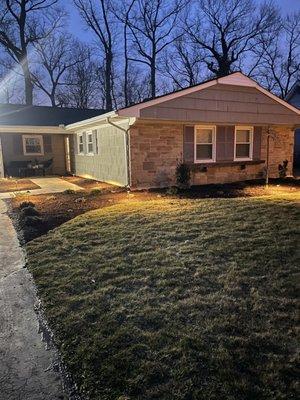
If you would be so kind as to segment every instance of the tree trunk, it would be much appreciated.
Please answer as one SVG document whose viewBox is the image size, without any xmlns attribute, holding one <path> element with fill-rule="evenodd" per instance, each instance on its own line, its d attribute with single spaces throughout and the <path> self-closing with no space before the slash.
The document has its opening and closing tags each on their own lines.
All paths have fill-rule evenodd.
<svg viewBox="0 0 300 400">
<path fill-rule="evenodd" d="M 150 75 L 150 82 L 151 98 L 155 98 L 156 94 L 156 61 L 154 57 L 153 57 L 151 61 L 151 65 L 150 70 L 151 68 Z"/>
<path fill-rule="evenodd" d="M 25 89 L 25 101 L 26 105 L 32 105 L 33 103 L 33 85 L 31 76 L 28 63 L 27 56 L 27 54 L 23 59 L 21 63 L 21 65 L 24 77 Z"/>
<path fill-rule="evenodd" d="M 112 76 L 112 55 L 111 51 L 108 51 L 106 55 L 106 59 L 105 78 L 105 95 L 106 111 L 111 111 L 112 109 L 112 84 L 111 80 Z"/>
</svg>

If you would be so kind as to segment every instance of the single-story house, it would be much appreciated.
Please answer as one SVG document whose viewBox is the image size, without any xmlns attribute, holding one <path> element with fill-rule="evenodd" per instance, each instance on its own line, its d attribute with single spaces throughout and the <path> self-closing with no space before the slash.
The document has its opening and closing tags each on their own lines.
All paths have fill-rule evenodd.
<svg viewBox="0 0 300 400">
<path fill-rule="evenodd" d="M 290 90 L 285 99 L 286 101 L 294 106 L 299 109 L 300 109 L 300 80 L 297 80 Z M 300 170 L 300 129 L 296 129 L 295 133 L 294 154 L 294 168 L 298 170 Z"/>
<path fill-rule="evenodd" d="M 191 183 L 195 185 L 249 180 L 262 177 L 268 160 L 270 177 L 278 177 L 278 167 L 284 160 L 288 160 L 288 174 L 292 174 L 295 129 L 300 126 L 300 110 L 262 88 L 255 81 L 238 72 L 225 77 L 211 80 L 200 84 L 125 108 L 106 113 L 101 110 L 94 110 L 95 115 L 90 117 L 79 114 L 85 110 L 78 110 L 77 120 L 69 123 L 62 119 L 55 127 L 46 124 L 29 127 L 20 115 L 19 125 L 2 124 L 1 107 L 0 108 L 0 133 L 2 144 L 2 154 L 5 170 L 9 169 L 9 162 L 25 157 L 38 158 L 47 155 L 57 159 L 57 164 L 53 161 L 53 173 L 71 172 L 76 175 L 113 183 L 122 186 L 127 186 L 133 189 L 170 186 L 176 184 L 175 173 L 177 163 L 183 162 L 189 165 L 192 172 Z M 18 146 L 12 147 L 8 156 L 7 139 L 14 143 L 16 135 L 22 136 Z M 57 113 L 56 109 L 48 109 L 49 117 L 51 113 Z M 60 136 L 60 145 L 56 138 Z"/>
</svg>

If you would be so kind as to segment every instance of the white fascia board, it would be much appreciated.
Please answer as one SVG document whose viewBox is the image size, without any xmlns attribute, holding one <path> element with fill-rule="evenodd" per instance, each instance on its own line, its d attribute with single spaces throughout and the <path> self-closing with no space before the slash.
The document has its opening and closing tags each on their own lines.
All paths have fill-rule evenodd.
<svg viewBox="0 0 300 400">
<path fill-rule="evenodd" d="M 118 115 L 116 111 L 112 111 L 107 113 L 87 119 L 74 123 L 67 125 L 66 126 L 66 130 L 69 131 L 73 131 L 79 129 L 83 127 L 86 127 L 90 125 L 96 125 L 97 123 L 101 123 L 100 124 L 108 118 L 111 118 L 119 116 Z"/>
<path fill-rule="evenodd" d="M 88 129 L 97 129 L 112 126 L 109 122 L 110 121 L 115 125 L 120 126 L 120 128 L 128 129 L 136 120 L 136 118 L 128 117 L 123 117 L 118 116 L 117 112 L 112 113 L 107 113 L 102 115 L 101 118 L 98 117 L 87 120 L 81 121 L 75 124 L 69 125 L 66 128 L 69 134 L 75 133 L 79 133 L 84 131 Z"/>
<path fill-rule="evenodd" d="M 21 134 L 25 133 L 32 134 L 65 134 L 67 133 L 64 127 L 62 126 L 41 126 L 19 125 L 1 125 L 0 123 L 0 133 L 15 134 L 21 133 Z"/>
</svg>

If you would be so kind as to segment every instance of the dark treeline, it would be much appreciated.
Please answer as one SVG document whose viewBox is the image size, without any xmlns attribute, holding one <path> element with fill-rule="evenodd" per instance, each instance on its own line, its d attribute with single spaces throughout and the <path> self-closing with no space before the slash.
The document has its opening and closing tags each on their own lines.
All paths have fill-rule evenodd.
<svg viewBox="0 0 300 400">
<path fill-rule="evenodd" d="M 97 107 L 109 110 L 154 97 L 159 94 L 186 87 L 210 78 L 224 76 L 238 69 L 252 77 L 264 87 L 283 98 L 299 76 L 300 66 L 300 12 L 283 15 L 272 1 L 260 2 L 256 0 L 63 0 L 2 0 L 0 7 L 0 72 L 2 81 L 0 85 L 1 101 L 11 102 L 22 101 L 27 104 L 50 104 L 54 106 Z M 71 33 L 68 24 L 70 11 L 79 13 L 81 22 L 75 35 Z M 78 39 L 80 30 L 89 32 L 90 42 L 86 43 Z M 15 79 L 21 82 L 21 88 L 11 83 Z"/>
</svg>

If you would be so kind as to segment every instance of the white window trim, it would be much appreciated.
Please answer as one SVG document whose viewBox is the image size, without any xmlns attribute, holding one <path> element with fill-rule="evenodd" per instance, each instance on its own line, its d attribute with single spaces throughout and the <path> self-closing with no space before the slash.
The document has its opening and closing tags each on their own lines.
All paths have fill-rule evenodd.
<svg viewBox="0 0 300 400">
<path fill-rule="evenodd" d="M 194 163 L 214 163 L 216 160 L 216 125 L 195 125 L 194 130 Z M 212 129 L 212 143 L 200 143 L 203 144 L 207 144 L 211 145 L 212 144 L 212 159 L 205 159 L 197 160 L 196 156 L 197 154 L 196 149 L 197 151 L 197 147 L 196 134 L 197 129 Z"/>
<path fill-rule="evenodd" d="M 253 126 L 249 126 L 237 125 L 239 126 L 235 126 L 234 143 L 234 161 L 248 161 L 253 159 L 253 134 L 254 130 Z M 249 157 L 242 158 L 238 157 L 236 157 L 236 148 L 237 142 L 236 140 L 237 130 L 249 130 L 250 134 L 250 142 Z M 249 142 L 245 142 L 243 143 L 237 143 L 240 144 L 249 144 Z"/>
<path fill-rule="evenodd" d="M 94 155 L 94 149 L 95 151 L 94 146 L 93 131 L 86 131 L 86 143 L 87 155 Z M 88 149 L 89 147 L 89 144 L 92 144 L 92 149 L 91 153 Z M 92 142 L 89 142 L 89 135 L 92 139 Z"/>
<path fill-rule="evenodd" d="M 78 146 L 77 147 L 78 151 L 78 155 L 84 155 L 84 132 L 80 132 L 82 133 L 78 133 L 77 136 L 77 142 Z M 82 137 L 82 140 L 83 150 L 81 153 L 80 148 L 80 143 L 79 138 Z"/>
<path fill-rule="evenodd" d="M 44 155 L 44 149 L 43 136 L 41 135 L 22 135 L 23 149 L 23 154 L 27 156 L 37 156 Z M 38 153 L 30 153 L 26 151 L 26 139 L 29 138 L 37 138 L 40 140 L 41 146 L 41 151 Z"/>
</svg>

